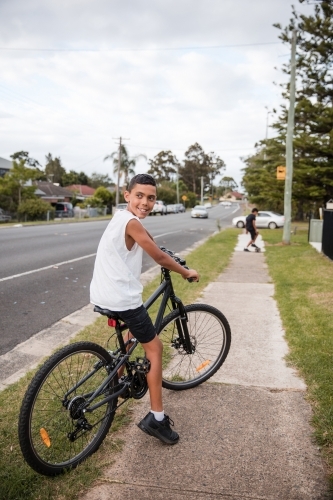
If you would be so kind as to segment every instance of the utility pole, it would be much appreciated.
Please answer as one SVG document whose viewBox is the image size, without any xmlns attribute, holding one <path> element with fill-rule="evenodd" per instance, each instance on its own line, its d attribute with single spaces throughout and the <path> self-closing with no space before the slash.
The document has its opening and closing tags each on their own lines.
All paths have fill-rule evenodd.
<svg viewBox="0 0 333 500">
<path fill-rule="evenodd" d="M 204 179 L 202 175 L 201 177 L 201 205 L 203 205 L 203 179 Z"/>
<path fill-rule="evenodd" d="M 176 173 L 177 177 L 176 181 L 177 195 L 177 204 L 179 204 L 179 165 L 177 162 L 177 175 Z"/>
<path fill-rule="evenodd" d="M 123 139 L 121 136 L 119 139 L 118 162 L 117 180 L 116 191 L 116 207 L 119 203 L 119 188 L 121 171 L 122 157 L 122 140 L 130 140 L 128 139 Z"/>
<path fill-rule="evenodd" d="M 296 66 L 296 38 L 297 32 L 293 29 L 292 37 L 291 60 L 290 94 L 290 102 L 288 114 L 288 118 L 286 142 L 286 173 L 284 197 L 284 212 L 285 222 L 283 232 L 283 238 L 282 242 L 285 244 L 290 244 L 291 224 L 291 214 L 292 192 L 293 166 L 293 145 L 294 123 L 295 92 Z"/>
</svg>

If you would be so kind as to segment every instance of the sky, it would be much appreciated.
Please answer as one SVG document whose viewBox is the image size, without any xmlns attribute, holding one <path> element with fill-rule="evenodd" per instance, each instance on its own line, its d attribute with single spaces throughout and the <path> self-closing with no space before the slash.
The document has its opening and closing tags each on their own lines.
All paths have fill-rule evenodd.
<svg viewBox="0 0 333 500">
<path fill-rule="evenodd" d="M 285 0 L 1 0 L 0 5 L 0 157 L 8 159 L 16 151 L 27 151 L 44 166 L 47 153 L 60 158 L 65 169 L 93 173 L 108 174 L 115 180 L 112 162 L 103 158 L 117 150 L 120 136 L 132 157 L 142 153 L 150 160 L 162 150 L 171 150 L 181 162 L 189 146 L 198 142 L 206 152 L 215 152 L 227 165 L 223 174 L 234 178 L 241 188 L 243 158 L 254 153 L 256 142 L 275 133 L 269 126 L 273 119 L 272 110 L 282 104 L 280 83 L 286 79 L 280 67 L 290 59 L 290 48 L 279 41 L 274 23 L 289 24 L 292 2 L 298 11 L 309 14 L 314 6 Z M 146 160 L 139 159 L 135 173 L 145 173 L 149 167 Z"/>
</svg>

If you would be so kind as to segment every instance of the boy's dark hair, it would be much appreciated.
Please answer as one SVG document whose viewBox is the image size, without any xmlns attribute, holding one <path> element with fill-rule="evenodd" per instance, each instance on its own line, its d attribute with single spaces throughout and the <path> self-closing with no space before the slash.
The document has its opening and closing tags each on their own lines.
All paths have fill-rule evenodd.
<svg viewBox="0 0 333 500">
<path fill-rule="evenodd" d="M 140 184 L 151 185 L 156 187 L 156 182 L 154 178 L 151 175 L 147 174 L 136 174 L 131 180 L 128 185 L 128 186 L 127 190 L 130 192 L 136 184 Z"/>
<path fill-rule="evenodd" d="M 258 214 L 258 209 L 257 208 L 253 208 L 252 211 L 252 213 L 257 212 Z"/>
</svg>

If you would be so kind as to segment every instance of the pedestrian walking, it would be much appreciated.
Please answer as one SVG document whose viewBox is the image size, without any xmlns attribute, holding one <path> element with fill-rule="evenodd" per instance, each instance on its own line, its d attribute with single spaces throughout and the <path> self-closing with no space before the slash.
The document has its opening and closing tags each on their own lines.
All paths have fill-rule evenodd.
<svg viewBox="0 0 333 500">
<path fill-rule="evenodd" d="M 256 240 L 259 234 L 259 233 L 256 226 L 256 217 L 258 213 L 258 209 L 257 208 L 253 208 L 251 214 L 249 214 L 246 218 L 246 222 L 245 226 L 246 230 L 246 234 L 250 233 L 251 238 L 245 249 L 243 250 L 248 252 L 250 251 L 248 247 L 250 246 L 254 247 L 256 251 L 260 251 L 260 249 L 255 243 Z"/>
</svg>

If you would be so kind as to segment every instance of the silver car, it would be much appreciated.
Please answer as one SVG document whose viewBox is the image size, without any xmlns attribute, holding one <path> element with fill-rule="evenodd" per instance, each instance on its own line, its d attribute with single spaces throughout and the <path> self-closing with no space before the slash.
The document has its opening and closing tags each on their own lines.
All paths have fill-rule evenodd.
<svg viewBox="0 0 333 500">
<path fill-rule="evenodd" d="M 279 227 L 283 227 L 285 219 L 283 215 L 270 211 L 259 211 L 256 217 L 256 228 L 265 228 L 274 229 Z M 244 228 L 246 221 L 246 216 L 238 216 L 240 217 L 235 217 L 232 221 L 233 226 L 240 228 Z"/>
<path fill-rule="evenodd" d="M 191 211 L 191 217 L 194 218 L 208 218 L 208 212 L 205 206 L 196 205 Z"/>
</svg>

